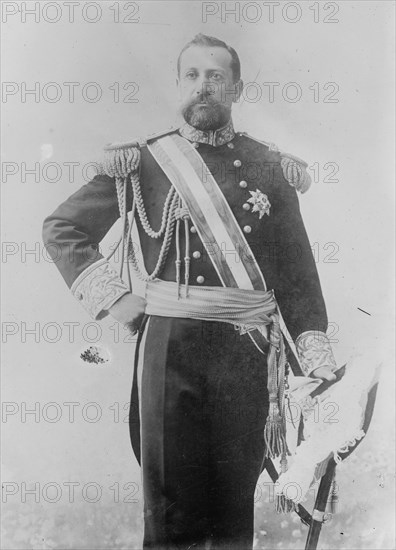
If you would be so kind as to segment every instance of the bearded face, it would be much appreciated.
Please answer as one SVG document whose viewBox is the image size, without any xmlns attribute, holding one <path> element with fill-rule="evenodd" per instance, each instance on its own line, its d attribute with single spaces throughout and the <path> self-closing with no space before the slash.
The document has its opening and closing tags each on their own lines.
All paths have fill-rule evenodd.
<svg viewBox="0 0 396 550">
<path fill-rule="evenodd" d="M 218 129 L 226 125 L 231 116 L 232 103 L 238 100 L 242 82 L 235 83 L 233 79 L 233 72 L 231 68 L 232 55 L 223 47 L 215 47 L 191 46 L 182 54 L 180 66 L 180 73 L 178 81 L 178 87 L 181 104 L 181 113 L 187 123 L 196 128 L 205 131 Z"/>
</svg>

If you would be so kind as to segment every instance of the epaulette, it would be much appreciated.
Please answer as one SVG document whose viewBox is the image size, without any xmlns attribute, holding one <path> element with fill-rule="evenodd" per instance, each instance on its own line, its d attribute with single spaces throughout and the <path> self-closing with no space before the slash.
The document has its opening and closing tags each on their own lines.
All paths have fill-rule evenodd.
<svg viewBox="0 0 396 550">
<path fill-rule="evenodd" d="M 239 134 L 244 135 L 255 141 L 268 147 L 269 151 L 277 152 L 280 155 L 283 174 L 285 178 L 291 186 L 295 187 L 297 191 L 304 193 L 308 190 L 311 184 L 311 178 L 307 171 L 308 164 L 303 160 L 295 156 L 280 150 L 274 143 L 268 142 L 254 138 L 245 132 L 239 132 Z"/>
<path fill-rule="evenodd" d="M 298 192 L 305 193 L 311 187 L 311 178 L 307 170 L 308 164 L 300 158 L 285 152 L 280 152 L 282 169 L 285 178 L 291 186 L 295 187 Z"/>
<path fill-rule="evenodd" d="M 154 134 L 149 135 L 147 138 L 138 138 L 134 140 L 126 142 L 118 142 L 107 144 L 104 148 L 104 162 L 100 165 L 101 172 L 106 174 L 111 177 L 124 178 L 138 170 L 140 163 L 140 149 L 145 146 L 148 142 L 168 134 L 176 130 L 173 127 L 172 129 Z"/>
<path fill-rule="evenodd" d="M 104 147 L 104 159 L 101 168 L 104 173 L 110 177 L 114 177 L 123 179 L 139 168 L 140 160 L 140 153 L 141 141 L 137 139 L 129 142 L 112 143 L 108 144 Z"/>
</svg>

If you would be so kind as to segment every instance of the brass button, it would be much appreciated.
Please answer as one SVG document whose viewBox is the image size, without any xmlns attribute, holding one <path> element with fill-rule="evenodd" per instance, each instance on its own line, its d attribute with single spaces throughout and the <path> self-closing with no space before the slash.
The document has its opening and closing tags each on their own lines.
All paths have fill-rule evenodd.
<svg viewBox="0 0 396 550">
<path fill-rule="evenodd" d="M 250 204 L 246 203 L 244 203 L 243 206 L 242 206 L 245 211 L 249 211 L 251 207 Z"/>
<path fill-rule="evenodd" d="M 197 283 L 202 284 L 204 283 L 205 279 L 202 275 L 198 276 L 196 279 Z"/>
<path fill-rule="evenodd" d="M 227 144 L 227 145 L 230 149 L 234 149 L 234 144 L 230 142 L 228 143 Z"/>
<path fill-rule="evenodd" d="M 246 188 L 247 186 L 247 182 L 243 180 L 239 182 L 239 186 L 242 188 Z"/>
<path fill-rule="evenodd" d="M 193 258 L 198 259 L 201 257 L 201 252 L 197 251 L 194 251 L 193 254 Z"/>
<path fill-rule="evenodd" d="M 251 233 L 252 229 L 251 226 L 247 225 L 243 227 L 243 229 L 244 233 L 248 234 Z"/>
<path fill-rule="evenodd" d="M 233 163 L 236 168 L 241 167 L 242 164 L 240 160 L 236 159 L 238 160 L 233 161 L 235 162 Z"/>
<path fill-rule="evenodd" d="M 196 233 L 197 231 L 195 227 L 196 226 L 191 226 L 190 231 L 192 233 Z"/>
</svg>

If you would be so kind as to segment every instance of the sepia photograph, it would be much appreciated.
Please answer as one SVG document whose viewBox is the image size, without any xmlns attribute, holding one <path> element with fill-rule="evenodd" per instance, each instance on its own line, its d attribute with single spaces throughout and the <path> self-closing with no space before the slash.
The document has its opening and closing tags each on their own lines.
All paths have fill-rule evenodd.
<svg viewBox="0 0 396 550">
<path fill-rule="evenodd" d="M 205 1 L 190 0 L 1 1 L 1 234 L 2 302 L 1 405 L 1 549 L 6 550 L 388 550 L 395 548 L 395 327 L 394 306 L 395 59 L 394 0 Z"/>
</svg>

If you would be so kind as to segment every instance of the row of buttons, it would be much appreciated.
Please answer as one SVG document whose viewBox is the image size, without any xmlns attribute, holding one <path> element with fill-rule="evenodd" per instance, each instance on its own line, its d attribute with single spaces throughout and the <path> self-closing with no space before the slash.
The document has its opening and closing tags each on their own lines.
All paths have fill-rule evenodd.
<svg viewBox="0 0 396 550">
<path fill-rule="evenodd" d="M 204 284 L 205 280 L 204 276 L 200 275 L 195 279 L 198 284 Z M 244 179 L 239 182 L 240 189 L 246 189 L 248 184 Z M 244 234 L 248 234 L 251 233 L 252 229 L 249 225 L 243 227 Z M 242 163 L 240 160 L 236 159 L 233 163 L 234 167 L 237 168 L 241 167 Z M 201 253 L 198 251 L 193 252 L 193 257 L 198 260 L 201 256 Z M 245 211 L 249 211 L 251 207 L 248 203 L 244 203 L 242 207 Z M 197 232 L 195 226 L 191 226 L 190 230 L 192 234 Z M 226 145 L 231 149 L 235 148 L 231 142 Z M 197 143 L 192 144 L 196 148 L 200 145 Z"/>
<path fill-rule="evenodd" d="M 251 226 L 247 225 L 243 227 L 243 230 L 246 235 L 247 234 L 251 233 L 252 229 Z M 240 188 L 245 189 L 246 189 L 248 184 L 245 180 L 241 180 L 239 183 Z M 236 159 L 233 163 L 234 167 L 238 168 L 241 167 L 242 163 L 239 159 Z M 242 208 L 246 211 L 250 211 L 251 207 L 247 202 L 242 205 Z"/>
<path fill-rule="evenodd" d="M 196 278 L 196 282 L 199 284 L 203 284 L 205 282 L 205 278 L 201 275 Z M 192 255 L 194 259 L 200 259 L 201 257 L 201 252 L 199 251 L 194 251 Z M 196 232 L 197 234 L 197 230 L 195 226 L 191 226 L 190 228 L 190 232 L 195 234 Z"/>
</svg>

